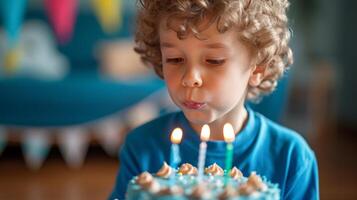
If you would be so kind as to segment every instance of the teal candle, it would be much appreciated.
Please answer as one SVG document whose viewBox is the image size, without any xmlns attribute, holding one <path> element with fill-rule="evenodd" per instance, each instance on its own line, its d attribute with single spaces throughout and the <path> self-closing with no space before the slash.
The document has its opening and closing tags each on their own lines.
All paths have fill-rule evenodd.
<svg viewBox="0 0 357 200">
<path fill-rule="evenodd" d="M 171 152 L 170 165 L 172 168 L 177 169 L 178 165 L 181 161 L 180 153 L 179 152 L 179 148 L 178 144 L 172 144 L 171 148 Z"/>
<path fill-rule="evenodd" d="M 232 142 L 234 141 L 235 137 L 235 135 L 234 130 L 232 125 L 228 123 L 226 123 L 223 129 L 224 139 L 227 143 L 226 148 L 226 152 L 225 169 L 225 173 L 226 171 L 224 184 L 225 186 L 229 183 L 228 182 L 230 175 L 230 171 L 232 167 L 233 157 L 233 146 Z"/>
<path fill-rule="evenodd" d="M 232 169 L 233 153 L 233 144 L 231 143 L 227 143 L 226 149 L 226 153 L 225 168 L 226 173 L 225 178 L 225 185 L 227 185 L 230 175 L 231 167 Z"/>
</svg>

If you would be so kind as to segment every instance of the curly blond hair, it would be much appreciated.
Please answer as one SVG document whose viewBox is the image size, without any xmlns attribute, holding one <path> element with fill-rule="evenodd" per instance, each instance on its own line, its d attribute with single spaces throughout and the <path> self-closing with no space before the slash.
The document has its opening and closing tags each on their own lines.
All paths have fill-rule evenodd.
<svg viewBox="0 0 357 200">
<path fill-rule="evenodd" d="M 167 26 L 177 33 L 178 38 L 183 39 L 191 32 L 197 37 L 201 31 L 198 28 L 203 19 L 208 18 L 210 23 L 216 23 L 216 27 L 219 33 L 223 33 L 233 27 L 238 29 L 237 37 L 254 48 L 255 62 L 256 66 L 264 67 L 264 76 L 262 82 L 257 86 L 249 86 L 246 99 L 251 100 L 257 100 L 264 95 L 271 93 L 276 88 L 278 79 L 282 76 L 284 72 L 293 61 L 292 51 L 288 45 L 291 35 L 288 25 L 286 12 L 289 5 L 288 0 L 139 0 L 139 11 L 135 38 L 136 44 L 135 51 L 139 53 L 143 62 L 154 68 L 155 72 L 162 78 L 162 65 L 159 36 L 158 32 L 160 20 L 164 17 L 168 18 Z M 173 19 L 179 19 L 184 22 L 177 27 L 171 27 L 170 22 Z"/>
</svg>

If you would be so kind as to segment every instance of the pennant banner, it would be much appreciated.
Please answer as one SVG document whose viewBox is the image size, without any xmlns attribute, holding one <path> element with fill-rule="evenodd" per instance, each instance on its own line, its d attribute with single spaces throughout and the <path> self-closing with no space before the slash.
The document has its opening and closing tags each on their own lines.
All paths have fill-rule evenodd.
<svg viewBox="0 0 357 200">
<path fill-rule="evenodd" d="M 16 44 L 20 32 L 25 10 L 27 0 L 14 0 L 8 1 L 2 0 L 0 6 L 3 19 L 3 23 L 6 31 L 8 40 L 9 48 L 13 48 Z"/>
<path fill-rule="evenodd" d="M 34 170 L 39 170 L 42 165 L 49 152 L 50 144 L 50 136 L 51 136 L 47 130 L 43 129 L 26 129 L 23 134 L 23 139 L 22 148 L 26 163 L 29 167 L 30 168 Z"/>
<path fill-rule="evenodd" d="M 113 156 L 117 156 L 117 153 L 120 145 L 122 141 L 122 131 L 124 126 L 122 122 L 121 123 L 120 118 L 117 118 L 113 119 L 107 119 L 100 123 L 95 126 L 96 134 L 102 147 L 106 152 L 108 155 Z"/>
<path fill-rule="evenodd" d="M 92 2 L 93 8 L 98 19 L 101 25 L 103 30 L 107 33 L 113 33 L 117 31 L 120 27 L 122 23 L 122 0 L 92 0 Z"/>
<path fill-rule="evenodd" d="M 77 10 L 77 0 L 45 0 L 45 7 L 47 11 L 50 21 L 52 25 L 57 38 L 59 42 L 63 44 L 67 42 L 71 39 L 74 26 L 76 20 Z"/>
<path fill-rule="evenodd" d="M 8 1 L 2 0 L 0 3 L 0 12 L 2 15 L 3 22 L 6 34 L 7 41 L 6 50 L 3 60 L 4 72 L 10 74 L 14 72 L 17 68 L 20 62 L 20 55 L 18 45 L 18 41 L 21 30 L 21 27 L 23 20 L 27 0 L 14 0 Z"/>
<path fill-rule="evenodd" d="M 75 168 L 80 168 L 82 165 L 84 161 L 88 148 L 89 139 L 89 135 L 86 130 L 86 129 L 79 127 L 74 127 L 72 128 L 68 128 L 62 129 L 58 135 L 59 139 L 59 146 L 62 154 L 66 162 L 70 167 Z"/>
</svg>

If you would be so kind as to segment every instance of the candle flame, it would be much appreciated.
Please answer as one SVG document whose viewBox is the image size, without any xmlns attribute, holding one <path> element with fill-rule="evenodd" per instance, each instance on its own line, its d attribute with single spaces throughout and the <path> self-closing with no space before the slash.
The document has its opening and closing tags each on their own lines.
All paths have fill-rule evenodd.
<svg viewBox="0 0 357 200">
<path fill-rule="evenodd" d="M 201 131 L 201 135 L 200 136 L 201 140 L 206 142 L 207 141 L 209 140 L 210 134 L 210 129 L 208 125 L 206 124 L 202 127 Z"/>
<path fill-rule="evenodd" d="M 182 136 L 183 132 L 182 134 L 182 129 L 180 128 L 176 128 L 172 131 L 171 138 L 171 142 L 175 144 L 179 144 L 181 142 Z"/>
<path fill-rule="evenodd" d="M 232 143 L 234 141 L 235 137 L 235 135 L 233 127 L 230 123 L 226 123 L 224 126 L 223 130 L 224 140 L 228 143 Z"/>
</svg>

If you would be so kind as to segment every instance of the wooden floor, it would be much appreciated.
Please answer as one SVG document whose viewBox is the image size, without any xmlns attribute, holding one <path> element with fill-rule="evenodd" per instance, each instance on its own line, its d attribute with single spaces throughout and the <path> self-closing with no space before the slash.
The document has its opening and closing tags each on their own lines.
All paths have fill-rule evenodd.
<svg viewBox="0 0 357 200">
<path fill-rule="evenodd" d="M 346 199 L 357 200 L 357 132 L 353 131 L 343 132 L 345 131 L 340 131 L 326 140 L 318 139 L 311 144 L 315 152 L 318 160 L 320 184 L 320 193 L 321 199 L 337 199 L 335 200 Z"/>
<path fill-rule="evenodd" d="M 39 200 L 49 199 L 82 200 L 106 199 L 113 186 L 118 166 L 116 159 L 108 156 L 102 151 L 100 147 L 91 147 L 84 165 L 80 170 L 73 170 L 68 168 L 65 164 L 57 148 L 52 149 L 49 157 L 42 168 L 36 172 L 29 170 L 24 163 L 20 147 L 12 145 L 6 149 L 0 159 L 0 199 Z M 347 135 L 327 140 L 318 140 L 311 143 L 316 153 L 319 165 L 320 185 L 320 193 L 321 199 L 357 199 L 357 137 L 352 138 Z"/>
<path fill-rule="evenodd" d="M 18 200 L 46 200 L 50 199 L 57 200 L 77 200 L 106 199 L 108 196 L 114 184 L 114 181 L 118 167 L 118 163 L 115 158 L 108 157 L 99 147 L 91 148 L 84 165 L 80 170 L 69 169 L 60 155 L 58 149 L 54 149 L 50 152 L 50 156 L 46 161 L 43 167 L 38 172 L 33 172 L 26 167 L 19 147 L 11 147 L 6 150 L 0 158 L 0 199 L 9 200 L 15 199 Z"/>
</svg>

